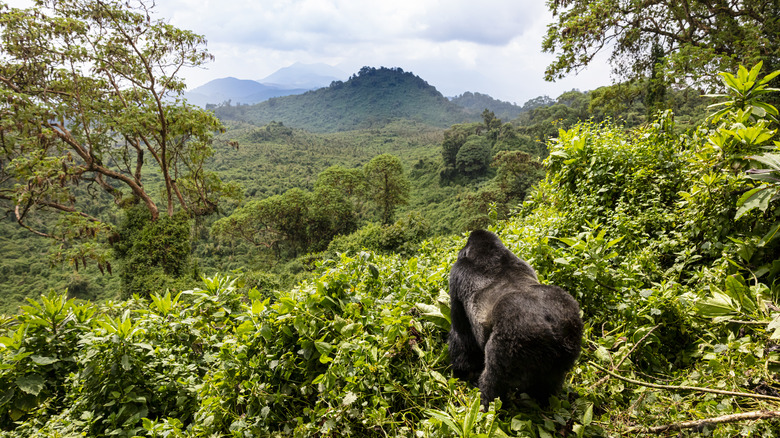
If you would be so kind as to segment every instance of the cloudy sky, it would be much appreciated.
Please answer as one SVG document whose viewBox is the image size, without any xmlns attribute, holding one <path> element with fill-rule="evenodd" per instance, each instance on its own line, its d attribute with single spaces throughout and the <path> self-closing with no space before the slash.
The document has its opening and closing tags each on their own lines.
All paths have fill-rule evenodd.
<svg viewBox="0 0 780 438">
<path fill-rule="evenodd" d="M 398 67 L 416 74 L 447 96 L 455 96 L 467 91 L 485 93 L 502 100 L 519 104 L 541 95 L 555 97 L 570 89 L 589 90 L 611 83 L 610 71 L 603 56 L 581 73 L 553 83 L 543 81 L 543 71 L 553 56 L 541 52 L 541 41 L 552 16 L 542 0 L 204 0 L 156 0 L 157 16 L 178 27 L 191 30 L 206 36 L 209 50 L 216 58 L 203 69 L 193 69 L 183 72 L 190 90 L 213 79 L 230 76 L 258 80 L 295 63 L 324 63 L 337 67 L 349 76 L 364 66 L 379 67 Z M 30 0 L 5 0 L 12 5 L 19 7 Z"/>
<path fill-rule="evenodd" d="M 579 74 L 554 83 L 544 82 L 542 72 L 553 56 L 541 52 L 541 41 L 552 16 L 542 0 L 284 0 L 157 0 L 157 9 L 160 17 L 181 28 L 189 29 L 206 36 L 209 50 L 216 58 L 206 69 L 194 69 L 185 73 L 188 85 L 193 88 L 213 79 L 229 76 L 257 80 L 296 62 L 330 64 L 351 75 L 364 66 L 400 67 L 419 76 L 449 97 L 469 91 L 485 93 L 499 99 L 520 104 L 539 95 L 557 96 L 571 89 L 589 90 L 610 83 L 611 77 L 604 58 Z"/>
</svg>

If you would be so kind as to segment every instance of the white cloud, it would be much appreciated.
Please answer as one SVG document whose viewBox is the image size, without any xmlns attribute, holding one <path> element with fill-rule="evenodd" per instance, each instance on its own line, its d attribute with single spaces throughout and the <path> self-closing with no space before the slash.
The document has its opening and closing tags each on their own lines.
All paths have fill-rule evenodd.
<svg viewBox="0 0 780 438">
<path fill-rule="evenodd" d="M 552 55 L 541 53 L 541 41 L 552 18 L 543 0 L 405 0 L 383 1 L 353 0 L 156 0 L 157 16 L 179 27 L 205 35 L 208 41 L 208 50 L 215 55 L 215 61 L 200 69 L 191 69 L 183 73 L 191 89 L 215 78 L 230 76 L 248 79 L 259 79 L 296 62 L 311 63 L 321 62 L 336 66 L 351 74 L 363 66 L 399 67 L 413 72 L 449 96 L 471 91 L 489 94 L 496 98 L 520 104 L 543 93 L 554 97 L 573 88 L 587 90 L 611 83 L 605 55 L 579 75 L 553 83 L 543 82 L 544 68 L 553 60 Z M 15 3 L 30 0 L 10 0 Z"/>
</svg>

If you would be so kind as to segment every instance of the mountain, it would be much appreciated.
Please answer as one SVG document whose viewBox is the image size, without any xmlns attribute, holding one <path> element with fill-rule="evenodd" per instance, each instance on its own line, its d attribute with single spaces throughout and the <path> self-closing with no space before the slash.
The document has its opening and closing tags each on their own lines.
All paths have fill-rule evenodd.
<svg viewBox="0 0 780 438">
<path fill-rule="evenodd" d="M 238 120 L 261 126 L 273 121 L 280 122 L 289 127 L 302 128 L 312 132 L 332 132 L 383 126 L 393 120 L 408 119 L 439 127 L 448 127 L 456 123 L 481 120 L 480 114 L 467 111 L 447 99 L 435 88 L 411 72 L 405 72 L 399 68 L 382 68 L 364 67 L 356 74 L 351 76 L 346 82 L 334 81 L 330 86 L 301 94 L 273 98 L 255 105 L 221 105 L 214 110 L 222 120 Z"/>
<path fill-rule="evenodd" d="M 493 112 L 498 118 L 504 121 L 509 121 L 515 119 L 518 115 L 527 110 L 525 108 L 512 103 L 502 101 L 492 98 L 491 96 L 479 93 L 466 92 L 461 95 L 453 98 L 450 100 L 457 105 L 462 107 L 471 112 L 480 114 L 486 109 Z"/>
<path fill-rule="evenodd" d="M 282 68 L 270 75 L 258 81 L 268 86 L 273 85 L 282 88 L 315 89 L 325 87 L 329 85 L 334 81 L 345 80 L 349 75 L 335 67 L 323 63 L 305 64 L 299 62 L 290 66 Z"/>
<path fill-rule="evenodd" d="M 229 101 L 236 104 L 240 103 L 247 104 L 252 104 L 264 101 L 270 98 L 275 97 L 306 92 L 310 88 L 283 88 L 276 86 L 267 85 L 251 80 L 244 80 L 230 77 L 213 80 L 184 94 L 189 103 L 204 107 L 209 104 L 219 104 Z"/>
<path fill-rule="evenodd" d="M 265 101 L 270 98 L 303 93 L 307 91 L 328 86 L 331 82 L 345 79 L 347 74 L 336 68 L 323 63 L 313 64 L 296 63 L 290 66 L 282 68 L 260 81 L 241 79 L 231 77 L 216 79 L 183 94 L 189 103 L 204 107 L 209 104 L 218 105 L 229 101 L 233 104 L 253 104 Z"/>
</svg>

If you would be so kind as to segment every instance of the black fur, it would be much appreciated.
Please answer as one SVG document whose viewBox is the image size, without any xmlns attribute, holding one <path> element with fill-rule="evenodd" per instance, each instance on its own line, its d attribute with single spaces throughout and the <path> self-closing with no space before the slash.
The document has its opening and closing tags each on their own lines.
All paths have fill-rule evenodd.
<svg viewBox="0 0 780 438">
<path fill-rule="evenodd" d="M 533 268 L 506 248 L 495 234 L 482 230 L 471 233 L 450 273 L 451 327 L 449 338 L 449 353 L 454 374 L 465 381 L 477 378 L 484 408 L 497 397 L 504 398 L 510 388 L 526 393 L 543 405 L 547 404 L 549 396 L 561 388 L 566 372 L 571 368 L 580 354 L 583 325 L 578 304 L 574 298 L 559 287 L 540 284 Z"/>
</svg>

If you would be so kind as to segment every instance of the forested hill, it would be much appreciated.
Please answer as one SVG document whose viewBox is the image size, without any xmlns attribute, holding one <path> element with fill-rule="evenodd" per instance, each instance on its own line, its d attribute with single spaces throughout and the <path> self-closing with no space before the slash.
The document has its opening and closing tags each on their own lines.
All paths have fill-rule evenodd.
<svg viewBox="0 0 780 438">
<path fill-rule="evenodd" d="M 432 86 L 418 76 L 398 68 L 380 68 L 364 67 L 346 82 L 334 81 L 330 86 L 298 95 L 273 98 L 259 104 L 234 106 L 224 105 L 214 109 L 221 120 L 238 120 L 261 126 L 275 121 L 294 128 L 301 128 L 313 132 L 334 132 L 383 126 L 393 120 L 408 119 L 443 128 L 459 123 L 480 120 L 479 112 L 470 112 L 451 102 Z"/>
<path fill-rule="evenodd" d="M 528 111 L 530 108 L 499 100 L 487 95 L 476 92 L 467 92 L 455 97 L 450 100 L 457 105 L 466 109 L 466 110 L 480 114 L 486 109 L 493 112 L 499 119 L 506 121 L 515 119 L 522 113 Z"/>
</svg>

